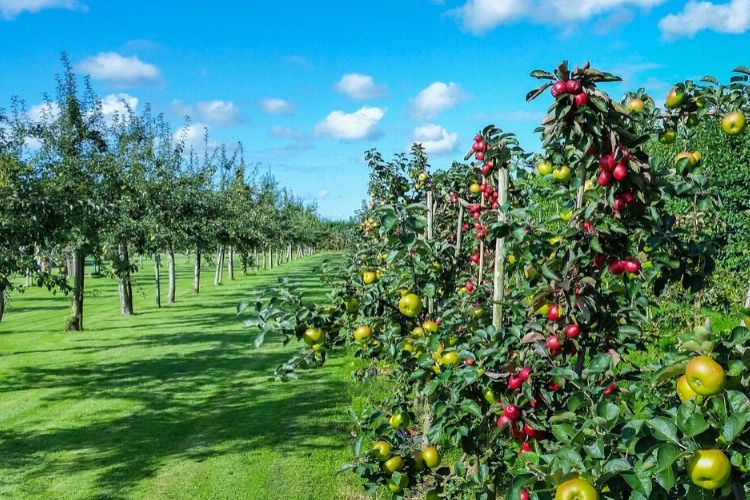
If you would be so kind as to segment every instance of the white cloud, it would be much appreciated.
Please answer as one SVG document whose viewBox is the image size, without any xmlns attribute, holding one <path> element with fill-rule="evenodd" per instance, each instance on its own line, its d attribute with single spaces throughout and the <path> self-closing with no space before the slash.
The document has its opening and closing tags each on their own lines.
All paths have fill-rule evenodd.
<svg viewBox="0 0 750 500">
<path fill-rule="evenodd" d="M 209 101 L 201 101 L 195 104 L 197 119 L 210 125 L 221 126 L 228 126 L 233 125 L 241 121 L 242 114 L 238 106 L 234 103 L 230 101 L 218 100 L 213 100 Z"/>
<path fill-rule="evenodd" d="M 707 30 L 729 34 L 740 34 L 746 32 L 750 27 L 750 0 L 733 0 L 727 3 L 719 4 L 706 1 L 699 1 L 691 0 L 684 7 L 682 11 L 676 14 L 669 14 L 660 20 L 659 25 L 663 37 L 668 40 L 673 40 L 683 37 L 692 37 L 700 31 Z"/>
<path fill-rule="evenodd" d="M 87 6 L 75 0 L 0 0 L 0 17 L 7 20 L 11 20 L 24 12 L 35 13 L 45 9 L 56 8 L 71 10 L 83 11 L 84 12 L 88 10 Z"/>
<path fill-rule="evenodd" d="M 413 101 L 410 114 L 414 118 L 421 120 L 428 120 L 434 118 L 442 111 L 453 107 L 465 99 L 466 97 L 461 88 L 457 83 L 434 82 L 420 92 Z"/>
<path fill-rule="evenodd" d="M 131 87 L 161 81 L 160 70 L 154 65 L 143 62 L 136 56 L 126 57 L 113 52 L 107 52 L 85 59 L 79 64 L 79 68 L 90 75 L 93 79 L 105 81 L 119 87 Z"/>
<path fill-rule="evenodd" d="M 337 91 L 355 100 L 362 100 L 379 98 L 383 96 L 387 88 L 383 85 L 376 84 L 372 76 L 356 73 L 350 73 L 342 76 L 336 86 Z"/>
<path fill-rule="evenodd" d="M 175 141 L 184 143 L 186 152 L 190 151 L 191 149 L 197 152 L 203 151 L 205 144 L 205 138 L 208 128 L 204 123 L 193 123 L 181 127 L 174 132 L 173 137 Z M 210 143 L 208 147 L 212 147 Z"/>
<path fill-rule="evenodd" d="M 124 93 L 118 93 L 116 94 L 110 94 L 101 99 L 101 104 L 102 114 L 106 117 L 113 117 L 116 115 L 123 117 L 128 114 L 128 107 L 131 111 L 135 111 L 139 103 L 139 99 L 137 97 Z"/>
<path fill-rule="evenodd" d="M 260 106 L 264 112 L 270 115 L 292 115 L 295 111 L 295 106 L 287 100 L 279 98 L 268 98 L 260 101 Z"/>
<path fill-rule="evenodd" d="M 468 0 L 464 5 L 449 12 L 461 20 L 463 28 L 475 34 L 482 34 L 502 24 L 507 24 L 523 20 L 528 20 L 539 23 L 567 24 L 573 22 L 584 21 L 620 8 L 629 7 L 649 8 L 661 4 L 665 0 L 580 0 L 573 2 L 565 0 Z"/>
<path fill-rule="evenodd" d="M 376 127 L 385 114 L 385 110 L 377 107 L 363 107 L 352 113 L 348 113 L 338 110 L 332 112 L 323 120 L 315 125 L 315 132 L 317 135 L 330 137 L 335 139 L 346 140 L 355 140 L 373 137 L 377 132 Z"/>
<path fill-rule="evenodd" d="M 278 125 L 273 125 L 269 131 L 269 134 L 273 137 L 283 139 L 299 139 L 303 137 L 305 133 L 300 130 L 282 126 Z"/>
<path fill-rule="evenodd" d="M 318 194 L 318 199 L 324 199 L 329 196 L 329 191 L 327 190 L 321 190 Z"/>
<path fill-rule="evenodd" d="M 46 122 L 48 123 L 53 121 L 60 115 L 60 106 L 55 102 L 47 102 L 43 103 L 37 104 L 31 107 L 28 112 L 29 119 L 35 122 Z"/>
<path fill-rule="evenodd" d="M 438 155 L 454 152 L 458 143 L 458 134 L 449 132 L 444 128 L 438 125 L 432 124 L 427 124 L 415 128 L 413 135 L 414 142 L 421 143 L 428 154 Z"/>
</svg>

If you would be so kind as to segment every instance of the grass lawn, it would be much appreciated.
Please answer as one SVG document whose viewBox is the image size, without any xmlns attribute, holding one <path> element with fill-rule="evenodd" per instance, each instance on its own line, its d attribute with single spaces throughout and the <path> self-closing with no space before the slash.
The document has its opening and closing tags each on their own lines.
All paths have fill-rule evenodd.
<svg viewBox="0 0 750 500">
<path fill-rule="evenodd" d="M 309 291 L 322 297 L 325 292 L 309 269 L 325 257 L 316 256 L 213 287 L 212 270 L 206 267 L 200 296 L 191 295 L 192 263 L 178 256 L 177 304 L 158 309 L 153 306 L 153 276 L 149 261 L 137 279 L 134 317 L 120 317 L 116 282 L 106 278 L 88 279 L 83 333 L 63 333 L 68 307 L 67 298 L 36 289 L 13 295 L 5 318 L 0 325 L 0 498 L 255 498 L 260 499 L 347 498 L 359 496 L 357 482 L 352 474 L 333 475 L 338 466 L 351 458 L 349 435 L 351 428 L 346 409 L 358 390 L 349 381 L 352 358 L 335 358 L 321 370 L 301 373 L 300 380 L 285 384 L 268 381 L 269 373 L 299 345 L 284 347 L 275 338 L 256 351 L 251 344 L 252 337 L 235 315 L 235 306 L 251 289 L 271 284 L 282 274 L 303 282 Z"/>
</svg>

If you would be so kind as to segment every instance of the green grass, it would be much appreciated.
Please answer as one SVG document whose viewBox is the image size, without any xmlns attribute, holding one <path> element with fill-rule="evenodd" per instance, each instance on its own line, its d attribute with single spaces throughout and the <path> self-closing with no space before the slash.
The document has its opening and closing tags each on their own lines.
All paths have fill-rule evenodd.
<svg viewBox="0 0 750 500">
<path fill-rule="evenodd" d="M 67 298 L 38 289 L 14 296 L 0 328 L 0 498 L 301 498 L 349 498 L 359 496 L 356 478 L 349 473 L 334 478 L 336 468 L 350 459 L 350 422 L 346 409 L 359 390 L 349 382 L 353 358 L 336 356 L 322 370 L 303 372 L 300 380 L 285 384 L 267 380 L 273 369 L 300 346 L 284 346 L 275 338 L 256 351 L 252 346 L 252 335 L 235 315 L 235 305 L 252 289 L 272 284 L 281 274 L 303 282 L 308 292 L 322 298 L 325 291 L 310 269 L 324 257 L 316 256 L 214 287 L 210 268 L 204 274 L 201 295 L 191 295 L 192 263 L 178 257 L 177 303 L 157 310 L 153 305 L 153 281 L 150 262 L 137 279 L 134 317 L 120 317 L 116 283 L 106 278 L 88 279 L 84 333 L 63 333 L 68 310 Z"/>
</svg>

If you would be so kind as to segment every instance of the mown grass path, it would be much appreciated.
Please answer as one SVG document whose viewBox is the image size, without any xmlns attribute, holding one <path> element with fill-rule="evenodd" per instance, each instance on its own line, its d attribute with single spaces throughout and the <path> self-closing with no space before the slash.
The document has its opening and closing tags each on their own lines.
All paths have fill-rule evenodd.
<svg viewBox="0 0 750 500">
<path fill-rule="evenodd" d="M 105 278 L 87 280 L 85 332 L 63 333 L 68 299 L 38 289 L 14 296 L 0 328 L 0 498 L 173 498 L 326 499 L 347 497 L 358 490 L 351 475 L 332 476 L 339 465 L 351 458 L 349 444 L 350 423 L 346 411 L 352 395 L 348 379 L 350 358 L 338 358 L 316 372 L 305 372 L 299 381 L 285 384 L 269 381 L 269 373 L 299 345 L 284 346 L 275 338 L 256 351 L 252 346 L 252 337 L 235 314 L 235 305 L 252 289 L 269 285 L 283 275 L 302 282 L 309 292 L 321 297 L 325 292 L 310 268 L 327 256 L 319 255 L 214 287 L 208 268 L 200 296 L 191 295 L 191 263 L 178 257 L 177 303 L 157 310 L 153 305 L 153 281 L 149 262 L 138 276 L 135 317 L 120 317 L 116 282 Z"/>
</svg>

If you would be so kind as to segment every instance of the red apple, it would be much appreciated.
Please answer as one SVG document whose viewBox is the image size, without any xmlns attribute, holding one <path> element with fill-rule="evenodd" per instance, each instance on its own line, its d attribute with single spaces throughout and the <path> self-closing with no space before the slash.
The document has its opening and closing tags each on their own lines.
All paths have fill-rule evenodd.
<svg viewBox="0 0 750 500">
<path fill-rule="evenodd" d="M 484 152 L 480 151 L 476 153 L 475 154 L 475 159 L 479 161 L 483 161 L 484 159 Z"/>
<path fill-rule="evenodd" d="M 614 169 L 612 173 L 614 178 L 618 181 L 621 181 L 627 177 L 628 173 L 628 168 L 624 162 L 618 162 Z"/>
<path fill-rule="evenodd" d="M 561 346 L 561 345 L 557 336 L 555 335 L 548 337 L 546 340 L 546 344 L 547 348 L 551 351 L 554 350 L 558 350 Z"/>
<path fill-rule="evenodd" d="M 624 199 L 620 197 L 616 197 L 614 200 L 613 204 L 613 208 L 615 212 L 619 212 L 625 208 L 626 208 L 627 204 L 624 200 Z"/>
<path fill-rule="evenodd" d="M 630 192 L 626 192 L 622 193 L 622 199 L 628 204 L 632 203 L 634 200 L 634 195 Z"/>
<path fill-rule="evenodd" d="M 565 82 L 566 91 L 573 94 L 579 94 L 582 90 L 582 86 L 580 80 L 576 79 L 571 79 Z"/>
<path fill-rule="evenodd" d="M 594 232 L 594 228 L 593 224 L 589 221 L 584 221 L 583 224 L 583 231 L 588 234 L 592 233 Z"/>
<path fill-rule="evenodd" d="M 552 304 L 549 308 L 547 316 L 550 321 L 556 321 L 560 319 L 561 314 L 560 307 L 556 304 Z"/>
<path fill-rule="evenodd" d="M 574 101 L 575 101 L 576 106 L 580 107 L 585 106 L 587 105 L 589 101 L 589 97 L 587 93 L 583 92 L 580 93 L 575 95 Z"/>
<path fill-rule="evenodd" d="M 481 134 L 477 134 L 476 136 L 475 134 L 474 141 L 477 143 L 482 142 L 483 139 Z"/>
<path fill-rule="evenodd" d="M 509 424 L 510 423 L 510 419 L 504 415 L 500 415 L 497 420 L 497 427 L 502 428 Z"/>
<path fill-rule="evenodd" d="M 533 370 L 529 367 L 525 367 L 520 370 L 518 377 L 519 376 L 520 377 L 522 381 L 527 381 L 529 377 Z"/>
<path fill-rule="evenodd" d="M 609 153 L 601 156 L 599 162 L 601 169 L 610 172 L 614 169 L 616 163 L 614 154 Z"/>
<path fill-rule="evenodd" d="M 609 396 L 615 392 L 616 388 L 615 384 L 610 384 L 609 386 L 605 388 L 603 392 L 604 396 Z"/>
<path fill-rule="evenodd" d="M 508 388 L 512 390 L 516 390 L 522 387 L 523 381 L 520 377 L 513 375 L 511 375 L 508 380 Z"/>
<path fill-rule="evenodd" d="M 504 409 L 503 415 L 511 421 L 514 421 L 519 419 L 521 415 L 521 408 L 514 404 L 508 404 Z"/>
<path fill-rule="evenodd" d="M 617 275 L 622 274 L 625 270 L 625 265 L 623 261 L 619 260 L 616 259 L 611 262 L 609 266 L 609 269 L 612 274 Z"/>
<path fill-rule="evenodd" d="M 551 89 L 551 93 L 553 97 L 557 97 L 559 95 L 567 92 L 567 87 L 566 82 L 562 81 L 563 80 L 559 80 L 553 84 Z"/>
<path fill-rule="evenodd" d="M 595 267 L 599 268 L 603 266 L 604 265 L 606 261 L 606 257 L 605 255 L 600 253 L 596 255 L 592 261 L 592 263 Z"/>
<path fill-rule="evenodd" d="M 532 447 L 530 443 L 528 442 L 523 442 L 520 449 L 519 454 L 521 454 L 532 451 Z"/>
<path fill-rule="evenodd" d="M 535 437 L 536 434 L 536 430 L 534 429 L 526 423 L 524 423 L 523 427 L 523 431 L 526 436 L 531 438 Z"/>
<path fill-rule="evenodd" d="M 640 261 L 634 258 L 629 258 L 631 259 L 627 259 L 624 263 L 624 270 L 629 273 L 637 273 L 640 269 L 641 266 Z"/>
<path fill-rule="evenodd" d="M 613 178 L 612 173 L 608 172 L 609 171 L 601 170 L 597 180 L 597 183 L 601 186 L 606 186 L 610 184 Z"/>
<path fill-rule="evenodd" d="M 529 492 L 525 489 L 522 489 L 520 492 L 519 496 L 519 500 L 530 500 L 530 496 Z"/>
<path fill-rule="evenodd" d="M 548 388 L 553 392 L 558 392 L 560 389 L 561 391 L 561 386 L 553 382 L 549 384 Z"/>
<path fill-rule="evenodd" d="M 575 324 L 568 324 L 565 329 L 565 336 L 572 339 L 578 337 L 581 331 L 579 325 Z"/>
</svg>

